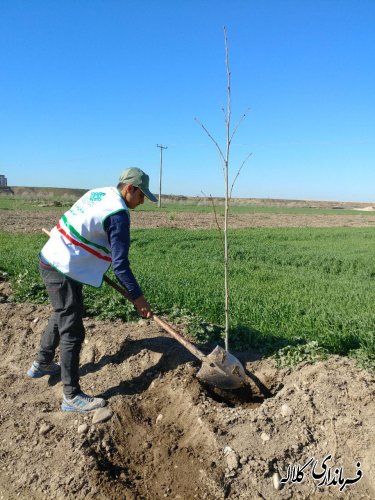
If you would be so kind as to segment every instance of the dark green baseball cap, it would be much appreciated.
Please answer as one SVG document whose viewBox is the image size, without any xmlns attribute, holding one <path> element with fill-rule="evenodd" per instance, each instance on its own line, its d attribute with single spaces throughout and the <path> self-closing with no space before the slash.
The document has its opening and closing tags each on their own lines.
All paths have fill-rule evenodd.
<svg viewBox="0 0 375 500">
<path fill-rule="evenodd" d="M 132 167 L 123 171 L 120 175 L 119 182 L 126 184 L 131 184 L 140 189 L 149 200 L 153 202 L 157 202 L 157 198 L 150 192 L 149 187 L 149 176 L 144 172 L 140 169 L 136 167 Z"/>
</svg>

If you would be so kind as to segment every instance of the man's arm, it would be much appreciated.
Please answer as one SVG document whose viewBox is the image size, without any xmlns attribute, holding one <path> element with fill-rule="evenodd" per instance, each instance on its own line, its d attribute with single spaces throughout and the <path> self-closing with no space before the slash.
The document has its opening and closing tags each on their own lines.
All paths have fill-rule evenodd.
<svg viewBox="0 0 375 500">
<path fill-rule="evenodd" d="M 151 317 L 151 310 L 135 277 L 130 267 L 128 256 L 130 245 L 130 221 L 127 212 L 122 211 L 108 217 L 104 223 L 104 228 L 107 233 L 112 255 L 112 268 L 117 278 L 123 286 L 127 289 L 133 300 L 139 314 L 144 317 Z"/>
</svg>

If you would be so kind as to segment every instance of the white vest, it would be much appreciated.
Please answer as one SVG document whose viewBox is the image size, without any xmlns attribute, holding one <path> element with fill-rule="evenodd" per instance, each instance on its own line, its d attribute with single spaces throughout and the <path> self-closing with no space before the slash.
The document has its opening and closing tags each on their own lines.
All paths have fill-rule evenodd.
<svg viewBox="0 0 375 500">
<path fill-rule="evenodd" d="M 122 210 L 128 211 L 127 205 L 115 187 L 106 187 L 88 191 L 65 213 L 51 232 L 50 238 L 41 251 L 43 258 L 52 266 L 65 275 L 79 282 L 97 287 L 101 286 L 104 274 L 108 269 L 112 261 L 108 238 L 103 226 L 107 217 Z"/>
</svg>

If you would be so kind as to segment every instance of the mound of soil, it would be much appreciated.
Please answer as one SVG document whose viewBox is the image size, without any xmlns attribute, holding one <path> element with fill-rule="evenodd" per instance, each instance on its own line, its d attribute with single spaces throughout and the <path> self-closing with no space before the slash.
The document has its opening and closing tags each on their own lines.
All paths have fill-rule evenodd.
<svg viewBox="0 0 375 500">
<path fill-rule="evenodd" d="M 16 498 L 39 499 L 43 498 L 96 499 L 112 498 L 183 499 L 322 498 L 375 498 L 375 485 L 371 475 L 375 465 L 374 424 L 374 377 L 356 368 L 350 360 L 336 357 L 314 365 L 302 365 L 294 370 L 277 370 L 267 358 L 256 360 L 247 353 L 238 355 L 253 379 L 251 385 L 233 394 L 202 386 L 195 376 L 200 365 L 184 348 L 166 335 L 154 324 L 142 320 L 138 323 L 108 322 L 85 319 L 86 337 L 81 356 L 81 381 L 83 390 L 106 398 L 114 414 L 111 420 L 93 425 L 91 415 L 67 414 L 60 411 L 61 381 L 52 378 L 28 379 L 26 373 L 38 348 L 41 333 L 46 325 L 51 311 L 48 306 L 7 303 L 8 286 L 2 282 L 0 293 L 3 298 L 0 308 L 0 499 Z"/>
</svg>

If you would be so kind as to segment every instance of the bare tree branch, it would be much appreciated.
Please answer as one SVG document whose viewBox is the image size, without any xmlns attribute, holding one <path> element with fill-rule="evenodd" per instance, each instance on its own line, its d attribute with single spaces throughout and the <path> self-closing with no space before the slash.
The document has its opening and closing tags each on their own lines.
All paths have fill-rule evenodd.
<svg viewBox="0 0 375 500">
<path fill-rule="evenodd" d="M 253 153 L 249 153 L 247 157 L 245 158 L 240 167 L 234 179 L 231 187 L 230 194 L 229 198 L 232 199 L 232 193 L 234 185 L 243 167 L 252 154 Z"/>
<path fill-rule="evenodd" d="M 247 114 L 250 109 L 249 107 L 242 115 L 240 119 L 234 129 L 232 133 L 230 138 L 230 142 L 232 142 L 232 140 L 239 127 L 247 115 Z"/>
<path fill-rule="evenodd" d="M 219 224 L 217 216 L 216 207 L 213 199 L 210 193 L 209 197 L 202 191 L 201 191 L 203 195 L 207 198 L 209 198 L 212 204 L 214 212 L 215 217 L 215 221 L 220 234 L 221 239 L 223 244 L 224 244 L 223 234 L 222 233 L 222 229 Z"/>
<path fill-rule="evenodd" d="M 227 117 L 224 107 L 221 108 L 221 109 L 223 113 L 224 117 L 225 125 L 227 124 Z"/>
<path fill-rule="evenodd" d="M 223 153 L 219 145 L 216 140 L 215 140 L 211 134 L 203 124 L 196 118 L 195 119 L 195 120 L 203 129 L 209 137 L 213 142 L 218 150 L 219 153 L 221 158 L 222 158 L 223 162 L 225 162 L 225 158 Z"/>
</svg>

